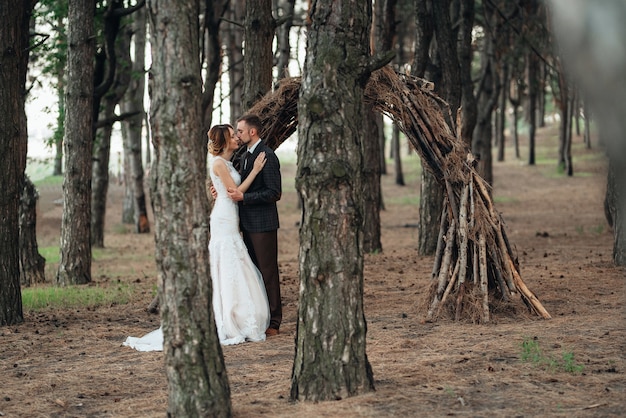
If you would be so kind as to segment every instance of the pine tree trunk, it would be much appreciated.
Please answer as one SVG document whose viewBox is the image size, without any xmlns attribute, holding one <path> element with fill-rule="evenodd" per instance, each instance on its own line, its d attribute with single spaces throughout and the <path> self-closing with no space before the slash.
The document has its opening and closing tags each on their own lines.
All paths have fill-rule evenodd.
<svg viewBox="0 0 626 418">
<path fill-rule="evenodd" d="M 106 212 L 106 205 L 109 181 L 109 172 L 110 148 L 112 129 L 112 124 L 105 124 L 96 134 L 96 140 L 94 143 L 92 174 L 91 213 L 91 243 L 94 248 L 104 248 L 104 232 Z M 106 119 L 113 116 L 116 104 L 106 100 L 102 109 L 102 115 L 99 119 Z"/>
<path fill-rule="evenodd" d="M 121 107 L 123 112 L 132 115 L 127 120 L 123 122 L 124 152 L 126 188 L 123 219 L 134 223 L 136 233 L 150 233 L 150 224 L 148 218 L 146 197 L 144 185 L 144 170 L 142 160 L 143 121 L 145 117 L 145 112 L 143 103 L 145 88 L 145 76 L 144 63 L 146 39 L 146 18 L 145 7 L 133 13 L 133 29 L 134 55 L 132 62 L 132 78 Z"/>
<path fill-rule="evenodd" d="M 199 46 L 198 0 L 170 2 L 148 0 L 152 52 L 151 125 L 155 153 L 151 176 L 151 197 L 155 214 L 156 263 L 159 273 L 159 295 L 164 341 L 165 369 L 168 381 L 168 417 L 189 417 L 228 416 L 232 414 L 228 381 L 211 305 L 212 295 L 208 248 L 208 202 L 205 189 L 206 169 L 206 155 L 201 152 L 206 139 L 202 134 L 201 90 L 202 86 Z"/>
<path fill-rule="evenodd" d="M 244 111 L 250 108 L 272 88 L 272 75 L 273 61 L 272 44 L 275 28 L 275 22 L 272 16 L 271 1 L 246 1 L 246 15 L 244 23 L 245 33 L 245 45 L 243 66 L 244 70 L 243 106 Z"/>
<path fill-rule="evenodd" d="M 444 194 L 443 188 L 431 172 L 424 168 L 422 168 L 419 212 L 418 239 L 418 254 L 423 255 L 434 255 L 437 247 L 440 224 Z"/>
<path fill-rule="evenodd" d="M 375 139 L 378 135 L 379 129 L 375 119 L 378 113 L 368 108 L 363 124 L 364 125 L 366 134 L 363 143 L 364 164 L 363 171 L 363 189 L 362 196 L 364 208 L 364 226 L 363 247 L 364 253 L 382 253 L 381 230 L 380 213 L 382 202 L 381 177 L 381 167 L 379 162 L 382 152 L 380 148 L 380 141 Z"/>
<path fill-rule="evenodd" d="M 39 255 L 36 232 L 36 209 L 39 196 L 34 185 L 27 176 L 25 176 L 24 187 L 21 200 L 20 213 L 20 243 L 19 247 L 21 266 L 21 274 L 20 281 L 23 286 L 29 286 L 34 283 L 41 283 L 45 282 L 45 258 Z"/>
<path fill-rule="evenodd" d="M 26 164 L 27 144 L 28 139 L 24 97 L 28 58 L 29 42 L 29 24 L 33 6 L 31 1 L 23 0 L 12 3 L 10 7 L 6 5 L 0 6 L 0 19 L 3 23 L 0 28 L 0 67 L 2 74 L 0 80 L 0 154 L 0 325 L 10 325 L 23 322 L 23 314 L 20 287 L 19 222 L 20 198 L 23 190 L 24 172 Z"/>
<path fill-rule="evenodd" d="M 214 106 L 214 100 L 215 88 L 221 76 L 222 56 L 220 37 L 220 27 L 225 10 L 228 4 L 228 0 L 222 0 L 218 1 L 209 1 L 205 2 L 206 7 L 204 15 L 203 41 L 204 49 L 203 54 L 205 61 L 206 68 L 202 101 L 203 121 L 204 132 L 208 132 L 212 123 L 212 117 Z"/>
<path fill-rule="evenodd" d="M 293 23 L 295 0 L 279 0 L 277 6 L 277 19 L 281 19 L 284 20 L 281 25 L 277 29 L 277 41 L 278 57 L 276 66 L 277 68 L 277 81 L 290 76 L 289 71 L 289 64 L 291 60 L 290 33 Z"/>
<path fill-rule="evenodd" d="M 228 74 L 230 90 L 230 116 L 232 122 L 242 115 L 244 107 L 243 102 L 244 68 L 244 60 L 242 48 L 243 44 L 243 32 L 240 27 L 232 23 L 226 23 L 224 32 L 229 68 Z M 245 16 L 245 2 L 238 1 L 231 5 L 227 18 L 232 22 L 239 22 L 244 20 Z"/>
<path fill-rule="evenodd" d="M 607 178 L 607 186 L 605 200 L 605 209 L 608 221 L 613 230 L 614 239 L 613 254 L 613 258 L 616 265 L 622 266 L 626 266 L 626 216 L 620 208 L 626 208 L 626 188 L 625 173 L 624 169 L 626 165 L 623 160 L 613 158 L 609 158 L 609 168 Z"/>
<path fill-rule="evenodd" d="M 94 22 L 94 8 L 92 3 L 80 0 L 69 0 L 68 11 L 68 44 L 67 73 L 69 78 L 66 90 L 66 111 L 64 145 L 65 171 L 63 186 L 63 210 L 61 230 L 60 249 L 61 255 L 56 280 L 58 285 L 84 284 L 91 281 L 91 191 L 93 128 L 94 74 L 93 60 L 95 49 Z"/>
<path fill-rule="evenodd" d="M 132 63 L 130 55 L 130 45 L 132 32 L 128 26 L 116 33 L 115 52 L 115 60 L 116 66 L 113 84 L 104 97 L 101 106 L 99 120 L 103 127 L 97 134 L 98 139 L 94 145 L 94 155 L 92 185 L 91 239 L 93 247 L 104 248 L 104 234 L 109 177 L 110 148 L 113 123 L 116 117 L 115 110 L 127 91 L 132 78 Z"/>
<path fill-rule="evenodd" d="M 363 125 L 364 112 L 363 93 L 367 76 L 369 23 L 371 18 L 371 4 L 364 2 L 343 3 L 343 7 L 333 7 L 333 1 L 323 0 L 312 4 L 310 15 L 312 20 L 307 43 L 307 56 L 298 108 L 299 127 L 297 188 L 303 202 L 303 223 L 300 229 L 300 271 L 301 289 L 299 302 L 295 357 L 292 374 L 291 399 L 315 401 L 340 399 L 373 390 L 373 375 L 366 353 L 366 326 L 363 306 L 363 216 L 361 168 L 363 164 L 362 140 L 365 136 Z"/>
</svg>

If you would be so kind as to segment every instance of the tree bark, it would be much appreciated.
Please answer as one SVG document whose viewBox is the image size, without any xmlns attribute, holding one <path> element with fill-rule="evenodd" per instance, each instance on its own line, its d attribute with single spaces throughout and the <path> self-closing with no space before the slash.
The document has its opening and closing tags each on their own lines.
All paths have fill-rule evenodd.
<svg viewBox="0 0 626 418">
<path fill-rule="evenodd" d="M 290 32 L 293 25 L 294 15 L 295 0 L 279 0 L 277 3 L 277 18 L 282 21 L 280 25 L 277 29 L 277 62 L 276 66 L 278 70 L 277 73 L 277 81 L 290 76 L 289 71 L 289 66 L 291 59 Z"/>
<path fill-rule="evenodd" d="M 132 32 L 128 28 L 121 30 L 121 35 L 116 36 L 116 62 L 118 66 L 115 72 L 115 81 L 105 96 L 100 110 L 102 116 L 98 119 L 103 123 L 97 134 L 97 140 L 94 145 L 94 151 L 92 185 L 91 239 L 92 245 L 98 248 L 104 248 L 104 233 L 106 213 L 106 207 L 109 179 L 110 146 L 113 127 L 116 117 L 115 110 L 127 91 L 132 78 L 132 65 L 130 55 L 130 40 Z"/>
<path fill-rule="evenodd" d="M 539 59 L 534 50 L 529 50 L 526 54 L 527 75 L 528 95 L 527 104 L 528 102 L 528 113 L 527 113 L 529 129 L 529 149 L 528 164 L 532 166 L 536 164 L 535 146 L 537 122 L 537 107 L 541 95 L 539 83 Z M 532 16 L 536 15 L 538 7 L 537 0 L 532 0 L 528 2 L 529 8 L 528 14 Z"/>
<path fill-rule="evenodd" d="M 609 160 L 609 168 L 607 178 L 607 188 L 605 198 L 605 209 L 607 216 L 607 220 L 612 228 L 614 237 L 613 258 L 616 265 L 622 266 L 626 266 L 626 222 L 624 214 L 620 208 L 626 208 L 626 182 L 624 176 L 624 170 L 626 163 L 618 158 L 612 157 Z"/>
<path fill-rule="evenodd" d="M 243 80 L 244 84 L 242 105 L 244 112 L 251 107 L 272 88 L 272 73 L 273 63 L 272 44 L 275 28 L 275 22 L 272 16 L 271 1 L 246 1 L 245 30 L 244 37 L 245 45 L 243 62 L 244 74 Z"/>
<path fill-rule="evenodd" d="M 70 0 L 68 10 L 68 48 L 67 69 L 68 81 L 65 102 L 66 106 L 64 146 L 65 170 L 63 185 L 63 210 L 61 230 L 60 259 L 56 280 L 58 285 L 84 284 L 91 281 L 91 242 L 90 238 L 92 155 L 93 133 L 94 79 L 94 67 L 93 63 L 95 48 L 94 23 L 94 2 L 83 0 Z"/>
<path fill-rule="evenodd" d="M 364 125 L 366 134 L 363 143 L 363 154 L 364 158 L 363 177 L 363 186 L 362 195 L 364 220 L 363 247 L 364 253 L 378 253 L 382 252 L 380 213 L 382 205 L 381 175 L 380 156 L 383 152 L 380 148 L 380 141 L 376 140 L 379 130 L 376 117 L 379 113 L 370 108 L 365 112 Z"/>
<path fill-rule="evenodd" d="M 168 381 L 168 416 L 175 417 L 199 416 L 230 416 L 232 411 L 228 381 L 211 305 L 212 295 L 208 248 L 208 202 L 205 189 L 206 169 L 206 154 L 200 152 L 206 140 L 202 133 L 201 90 L 202 86 L 199 43 L 198 0 L 171 1 L 149 0 L 149 9 L 152 56 L 151 123 L 155 153 L 151 176 L 151 198 L 155 214 L 156 262 L 159 274 L 159 302 L 164 338 L 165 369 Z"/>
<path fill-rule="evenodd" d="M 374 390 L 373 373 L 366 354 L 366 325 L 363 306 L 363 205 L 361 200 L 363 155 L 361 142 L 365 135 L 363 121 L 365 108 L 363 98 L 365 84 L 370 75 L 368 42 L 371 11 L 371 2 L 344 2 L 340 5 L 330 0 L 319 0 L 311 4 L 311 25 L 307 42 L 307 55 L 298 109 L 299 121 L 298 164 L 296 186 L 304 204 L 300 233 L 300 272 L 301 288 L 299 301 L 295 356 L 292 374 L 291 399 L 314 401 L 339 399 Z"/>
<path fill-rule="evenodd" d="M 244 63 L 243 49 L 244 35 L 242 27 L 230 22 L 225 25 L 224 32 L 226 40 L 228 63 L 228 74 L 230 90 L 228 94 L 230 97 L 230 117 L 233 122 L 243 113 Z M 236 2 L 231 2 L 231 8 L 227 13 L 228 19 L 232 22 L 239 22 L 244 20 L 245 16 L 245 1 L 238 1 Z"/>
<path fill-rule="evenodd" d="M 482 68 L 481 73 L 480 86 L 477 95 L 477 104 L 479 112 L 472 143 L 472 152 L 477 156 L 478 162 L 477 171 L 489 184 L 493 184 L 492 143 L 492 117 L 499 95 L 499 80 L 496 69 L 494 40 L 491 32 L 486 31 L 484 42 L 485 44 L 481 59 Z"/>
<path fill-rule="evenodd" d="M 205 134 L 211 128 L 214 101 L 215 88 L 222 74 L 221 68 L 222 62 L 222 58 L 220 36 L 220 25 L 228 4 L 228 0 L 222 0 L 218 1 L 205 1 L 203 37 L 203 59 L 206 66 L 204 85 L 204 90 L 202 96 L 203 125 Z M 204 149 L 204 153 L 208 152 Z"/>
<path fill-rule="evenodd" d="M 122 123 L 124 140 L 125 182 L 126 191 L 124 201 L 124 210 L 123 219 L 134 223 L 136 233 L 150 233 L 150 224 L 148 218 L 146 196 L 144 186 L 144 172 L 142 158 L 143 121 L 146 113 L 143 104 L 146 78 L 145 73 L 146 22 L 146 10 L 142 8 L 133 14 L 132 37 L 134 48 L 134 56 L 132 60 L 132 76 L 129 87 L 121 106 L 123 113 L 132 115 Z"/>
<path fill-rule="evenodd" d="M 36 232 L 36 209 L 39 196 L 35 187 L 28 177 L 25 177 L 20 209 L 20 243 L 19 248 L 21 265 L 20 276 L 21 285 L 25 286 L 29 286 L 34 283 L 41 283 L 45 282 L 45 258 L 39 255 Z"/>
<path fill-rule="evenodd" d="M 462 125 L 459 127 L 462 139 L 467 146 L 471 145 L 473 132 L 476 125 L 478 113 L 476 99 L 474 93 L 474 84 L 472 78 L 472 68 L 473 50 L 472 45 L 475 13 L 474 4 L 474 0 L 461 0 L 460 5 L 459 20 L 460 24 L 458 38 L 458 54 L 460 75 L 460 79 L 462 94 L 461 98 L 462 120 Z"/>
<path fill-rule="evenodd" d="M 23 322 L 23 315 L 20 285 L 19 225 L 19 215 L 20 199 L 23 189 L 27 149 L 27 124 L 25 110 L 25 88 L 28 60 L 29 26 L 33 5 L 32 0 L 21 0 L 0 6 L 0 18 L 3 23 L 0 28 L 0 115 L 0 189 L 0 262 L 0 325 L 11 325 Z"/>
</svg>

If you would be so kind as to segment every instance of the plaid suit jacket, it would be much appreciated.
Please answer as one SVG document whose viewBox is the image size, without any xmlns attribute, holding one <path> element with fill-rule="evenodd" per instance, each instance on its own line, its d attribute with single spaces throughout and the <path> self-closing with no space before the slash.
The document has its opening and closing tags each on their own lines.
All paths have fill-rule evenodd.
<svg viewBox="0 0 626 418">
<path fill-rule="evenodd" d="M 247 232 L 268 232 L 279 228 L 279 222 L 276 202 L 281 199 L 282 191 L 280 165 L 279 161 L 273 150 L 267 146 L 262 140 L 257 146 L 251 156 L 247 157 L 248 151 L 243 153 L 240 163 L 240 173 L 243 181 L 250 174 L 254 161 L 260 152 L 265 152 L 267 161 L 264 167 L 244 194 L 244 200 L 239 203 L 239 213 L 241 229 Z M 244 164 L 245 158 L 249 158 L 248 165 Z"/>
</svg>

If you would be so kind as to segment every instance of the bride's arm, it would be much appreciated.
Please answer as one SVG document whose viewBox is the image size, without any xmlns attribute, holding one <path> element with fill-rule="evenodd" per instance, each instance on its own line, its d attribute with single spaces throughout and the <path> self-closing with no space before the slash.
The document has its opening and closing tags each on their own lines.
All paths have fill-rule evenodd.
<svg viewBox="0 0 626 418">
<path fill-rule="evenodd" d="M 238 189 L 242 194 L 247 190 L 264 166 L 266 161 L 265 153 L 261 152 L 256 158 L 251 172 L 246 179 L 241 185 L 237 186 L 230 174 L 229 170 L 223 160 L 217 159 L 213 164 L 213 171 L 223 182 L 227 190 Z"/>
<path fill-rule="evenodd" d="M 253 168 L 248 176 L 237 188 L 241 193 L 245 193 L 248 189 L 256 177 L 261 171 L 265 165 L 266 159 L 265 152 L 261 152 L 256 158 L 254 162 Z"/>
</svg>

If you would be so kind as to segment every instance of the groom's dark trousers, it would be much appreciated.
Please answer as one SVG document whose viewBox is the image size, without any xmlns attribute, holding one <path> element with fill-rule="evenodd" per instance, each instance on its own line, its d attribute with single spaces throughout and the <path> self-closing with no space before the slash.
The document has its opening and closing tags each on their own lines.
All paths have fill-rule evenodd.
<svg viewBox="0 0 626 418">
<path fill-rule="evenodd" d="M 282 319 L 282 309 L 281 296 L 279 284 L 279 272 L 277 260 L 278 253 L 277 240 L 277 229 L 269 232 L 250 233 L 245 231 L 243 233 L 244 242 L 253 261 L 260 271 L 262 275 L 266 289 L 271 315 L 269 328 L 279 329 Z"/>
</svg>

